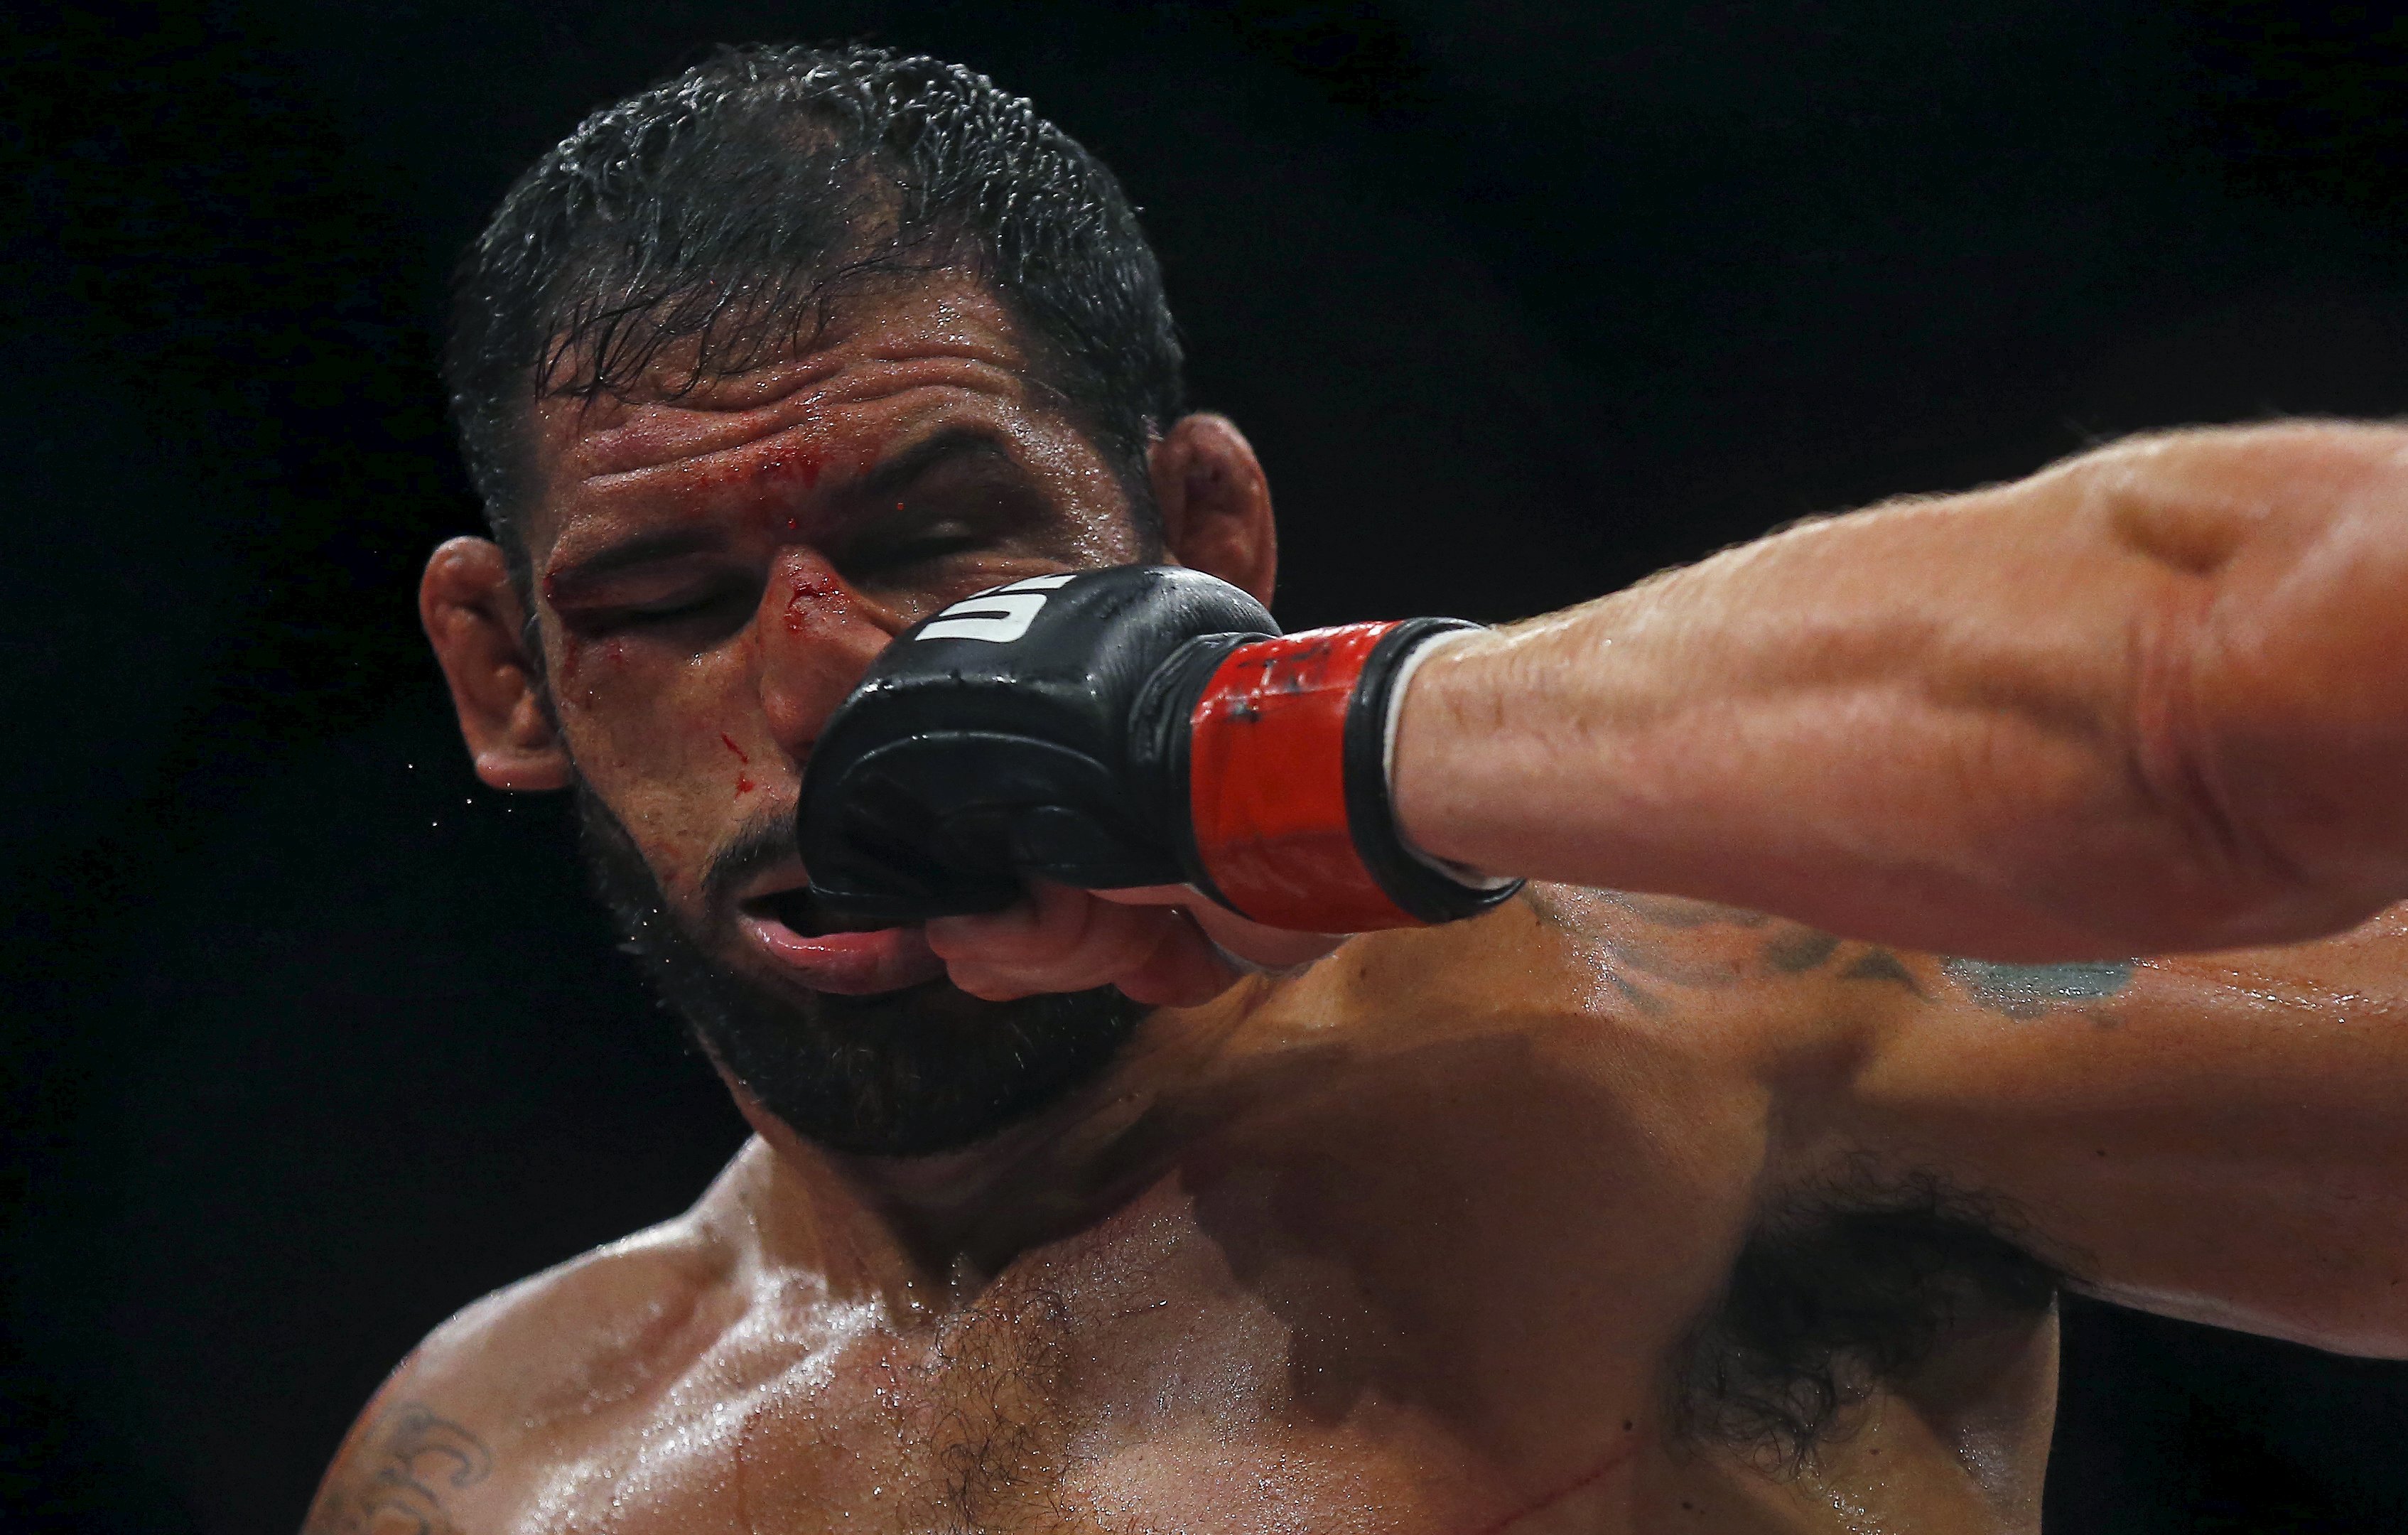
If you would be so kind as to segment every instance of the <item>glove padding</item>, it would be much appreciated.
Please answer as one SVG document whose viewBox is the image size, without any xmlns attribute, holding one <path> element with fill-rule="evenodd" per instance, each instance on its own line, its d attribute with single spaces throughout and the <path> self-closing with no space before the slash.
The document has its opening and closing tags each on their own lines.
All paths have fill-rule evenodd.
<svg viewBox="0 0 2408 1535">
<path fill-rule="evenodd" d="M 1032 877 L 1095 890 L 1187 882 L 1243 915 L 1272 925 L 1336 932 L 1446 920 L 1485 910 L 1511 894 L 1513 884 L 1466 885 L 1409 853 L 1396 833 L 1386 796 L 1387 687 L 1419 641 L 1468 625 L 1443 619 L 1281 635 L 1267 610 L 1237 587 L 1181 567 L 1129 567 L 1024 580 L 955 603 L 897 637 L 827 723 L 811 749 L 798 805 L 799 843 L 817 914 L 829 925 L 867 928 L 1002 910 Z"/>
</svg>

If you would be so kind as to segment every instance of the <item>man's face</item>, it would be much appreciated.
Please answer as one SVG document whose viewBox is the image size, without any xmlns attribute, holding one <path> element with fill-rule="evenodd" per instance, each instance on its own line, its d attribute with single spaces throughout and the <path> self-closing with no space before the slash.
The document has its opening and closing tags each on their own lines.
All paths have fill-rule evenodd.
<svg viewBox="0 0 2408 1535">
<path fill-rule="evenodd" d="M 1097 1069 L 1134 1023 L 1135 1009 L 1110 992 L 989 1005 L 951 988 L 916 929 L 816 937 L 796 896 L 805 882 L 791 827 L 801 770 L 819 729 L 884 644 L 916 619 L 982 588 L 1032 575 L 1144 558 L 1126 487 L 1030 369 L 1000 305 L 970 280 L 939 279 L 846 305 L 815 351 L 743 376 L 593 405 L 549 399 L 536 409 L 537 500 L 524 520 L 542 660 L 561 739 L 574 765 L 598 881 L 633 945 L 724 1067 L 798 1132 L 851 1151 L 911 1155 L 965 1144 Z"/>
</svg>

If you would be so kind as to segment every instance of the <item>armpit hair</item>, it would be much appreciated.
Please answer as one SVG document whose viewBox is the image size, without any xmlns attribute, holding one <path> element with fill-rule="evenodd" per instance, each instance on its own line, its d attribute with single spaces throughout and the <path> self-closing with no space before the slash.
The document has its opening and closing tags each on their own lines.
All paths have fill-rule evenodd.
<svg viewBox="0 0 2408 1535">
<path fill-rule="evenodd" d="M 1769 1470 L 1796 1471 L 1820 1444 L 1847 1431 L 1853 1411 L 1880 1389 L 1907 1379 L 1958 1329 L 2042 1316 L 2052 1306 L 2064 1276 L 2018 1240 L 2024 1226 L 2002 1201 L 1959 1190 L 1931 1172 L 1883 1179 L 1857 1171 L 1784 1199 L 1747 1236 L 1726 1289 L 1678 1353 L 1672 1382 L 1671 1421 L 1682 1439 L 1742 1449 Z"/>
</svg>

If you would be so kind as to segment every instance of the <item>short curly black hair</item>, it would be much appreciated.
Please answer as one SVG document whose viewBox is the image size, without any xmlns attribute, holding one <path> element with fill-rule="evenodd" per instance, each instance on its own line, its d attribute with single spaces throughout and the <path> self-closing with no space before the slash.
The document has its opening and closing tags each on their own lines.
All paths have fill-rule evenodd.
<svg viewBox="0 0 2408 1535">
<path fill-rule="evenodd" d="M 1117 179 L 1078 142 L 984 76 L 959 65 L 872 47 L 752 46 L 722 49 L 702 64 L 592 115 L 517 180 L 458 267 L 443 367 L 464 454 L 494 531 L 521 575 L 525 407 L 542 392 L 594 396 L 624 390 L 675 346 L 688 382 L 747 369 L 813 337 L 843 292 L 878 278 L 952 270 L 976 274 L 1005 305 L 1032 350 L 1032 369 L 1067 402 L 1125 481 L 1141 488 L 1144 447 L 1181 410 L 1182 357 L 1155 256 Z"/>
</svg>

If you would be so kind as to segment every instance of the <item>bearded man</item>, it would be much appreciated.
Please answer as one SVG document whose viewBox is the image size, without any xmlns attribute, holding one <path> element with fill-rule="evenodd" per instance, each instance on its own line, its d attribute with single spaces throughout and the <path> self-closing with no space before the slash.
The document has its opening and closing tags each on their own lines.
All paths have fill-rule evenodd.
<svg viewBox="0 0 2408 1535">
<path fill-rule="evenodd" d="M 448 377 L 494 534 L 436 552 L 422 610 L 487 784 L 578 796 L 598 888 L 758 1133 L 689 1213 L 475 1303 L 400 1366 L 337 1455 L 308 1528 L 502 1531 L 2027 1531 L 2037 1529 L 2062 1289 L 2358 1354 L 2408 1354 L 2408 925 L 2384 909 L 2408 893 L 2406 432 L 2325 423 L 2186 434 L 2111 446 L 2016 484 L 1817 521 L 1574 610 L 1493 633 L 1434 623 L 1276 636 L 1270 494 L 1236 427 L 1181 409 L 1180 354 L 1155 264 L 1111 176 L 1026 104 L 963 68 L 869 50 L 741 49 L 595 115 L 516 184 L 464 265 Z"/>
</svg>

